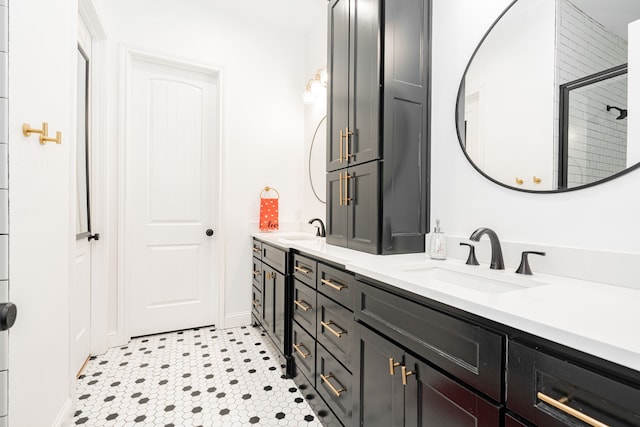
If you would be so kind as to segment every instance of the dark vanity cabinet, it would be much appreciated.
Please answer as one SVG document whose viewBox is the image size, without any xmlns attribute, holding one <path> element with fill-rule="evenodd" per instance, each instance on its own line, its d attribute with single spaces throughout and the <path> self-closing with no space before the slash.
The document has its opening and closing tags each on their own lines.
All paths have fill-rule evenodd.
<svg viewBox="0 0 640 427">
<path fill-rule="evenodd" d="M 584 425 L 605 426 L 640 426 L 640 386 L 626 384 L 625 382 L 584 367 L 569 358 L 552 355 L 543 350 L 516 342 L 509 344 L 507 378 L 507 408 L 531 423 L 542 426 L 580 426 Z"/>
<path fill-rule="evenodd" d="M 329 84 L 327 160 L 327 242 L 365 252 L 384 254 L 424 252 L 424 236 L 428 222 L 428 161 L 429 157 L 428 118 L 430 43 L 430 0 L 332 0 L 329 6 Z"/>
<path fill-rule="evenodd" d="M 289 252 L 258 240 L 254 238 L 252 251 L 253 255 L 252 279 L 252 320 L 254 325 L 261 325 L 279 352 L 286 372 L 290 372 L 292 364 L 291 357 L 291 325 L 288 305 L 291 279 L 288 273 L 289 257 Z"/>
</svg>

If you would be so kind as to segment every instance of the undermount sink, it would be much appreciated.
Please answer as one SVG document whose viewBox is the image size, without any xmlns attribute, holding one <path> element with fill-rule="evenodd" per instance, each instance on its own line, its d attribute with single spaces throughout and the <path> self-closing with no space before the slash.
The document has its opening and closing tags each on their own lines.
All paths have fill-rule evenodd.
<svg viewBox="0 0 640 427">
<path fill-rule="evenodd" d="M 293 234 L 291 235 L 284 235 L 280 237 L 281 240 L 296 241 L 307 241 L 316 240 L 316 236 L 312 234 Z"/>
<path fill-rule="evenodd" d="M 508 276 L 500 277 L 488 277 L 437 267 L 420 267 L 403 269 L 404 273 L 420 283 L 431 284 L 435 282 L 447 286 L 456 286 L 461 287 L 475 291 L 493 294 L 525 289 L 546 284 L 547 283 L 525 278 L 521 278 Z M 497 271 L 495 275 L 501 275 Z"/>
</svg>

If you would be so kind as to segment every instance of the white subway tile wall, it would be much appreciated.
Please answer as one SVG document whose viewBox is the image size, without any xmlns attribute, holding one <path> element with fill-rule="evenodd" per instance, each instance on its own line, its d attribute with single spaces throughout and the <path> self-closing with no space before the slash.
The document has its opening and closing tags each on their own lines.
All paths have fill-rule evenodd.
<svg viewBox="0 0 640 427">
<path fill-rule="evenodd" d="M 607 105 L 612 105 L 623 109 L 627 109 L 627 95 L 626 74 L 594 85 L 571 91 L 569 142 L 570 158 L 568 166 L 568 187 L 587 184 L 600 180 L 626 168 L 627 158 L 626 142 L 627 138 L 627 123 L 626 119 L 618 120 L 619 112 L 615 110 L 607 111 Z M 585 14 L 568 0 L 559 0 L 558 5 L 556 31 L 556 75 L 558 86 L 571 81 L 627 63 L 627 42 Z M 558 126 L 554 133 L 559 134 Z"/>
</svg>

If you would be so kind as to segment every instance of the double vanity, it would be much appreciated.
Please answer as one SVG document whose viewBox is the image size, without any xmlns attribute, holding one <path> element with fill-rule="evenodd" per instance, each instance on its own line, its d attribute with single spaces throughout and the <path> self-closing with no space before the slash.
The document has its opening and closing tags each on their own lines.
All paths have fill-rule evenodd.
<svg viewBox="0 0 640 427">
<path fill-rule="evenodd" d="M 280 353 L 285 374 L 294 379 L 324 425 L 349 426 L 533 426 L 640 426 L 640 310 L 640 294 L 637 290 L 536 273 L 532 277 L 514 273 L 513 268 L 494 270 L 487 265 L 471 266 L 458 259 L 439 261 L 428 259 L 424 253 L 386 256 L 372 255 L 327 244 L 324 239 L 305 234 L 283 233 L 254 233 L 253 238 L 253 324 L 262 326 Z"/>
</svg>

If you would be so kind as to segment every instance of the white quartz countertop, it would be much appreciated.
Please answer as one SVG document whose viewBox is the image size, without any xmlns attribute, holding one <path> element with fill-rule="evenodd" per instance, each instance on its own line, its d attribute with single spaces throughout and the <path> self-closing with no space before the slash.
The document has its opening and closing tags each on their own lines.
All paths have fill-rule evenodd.
<svg viewBox="0 0 640 427">
<path fill-rule="evenodd" d="M 467 266 L 459 259 L 431 260 L 424 253 L 401 255 L 373 255 L 326 244 L 324 239 L 308 237 L 301 233 L 253 233 L 254 237 L 283 248 L 293 248 L 310 255 L 343 265 L 347 270 L 494 321 L 630 368 L 640 372 L 640 290 L 544 274 L 526 276 L 514 273 L 512 267 L 502 271 L 490 270 L 487 265 Z"/>
</svg>

